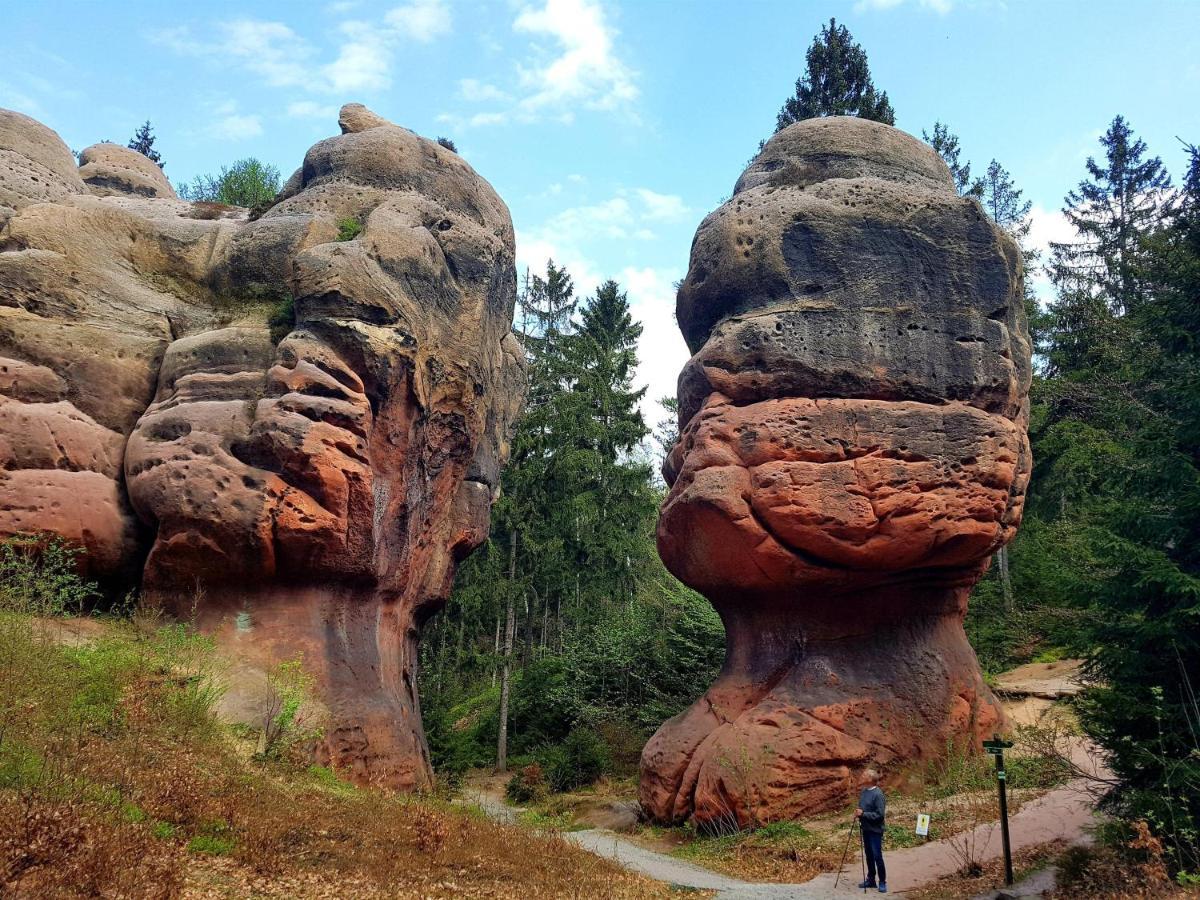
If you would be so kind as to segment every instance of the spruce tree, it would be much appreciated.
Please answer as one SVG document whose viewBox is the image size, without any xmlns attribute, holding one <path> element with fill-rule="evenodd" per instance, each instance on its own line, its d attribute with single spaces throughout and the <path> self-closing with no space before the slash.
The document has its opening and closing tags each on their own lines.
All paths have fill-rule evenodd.
<svg viewBox="0 0 1200 900">
<path fill-rule="evenodd" d="M 794 96 L 786 100 L 777 117 L 776 132 L 798 121 L 816 117 L 850 115 L 878 121 L 890 125 L 894 125 L 894 113 L 886 92 L 878 93 L 872 80 L 866 54 L 844 26 L 838 25 L 832 17 L 827 27 L 823 26 L 820 35 L 814 39 L 806 55 L 806 72 L 797 80 Z"/>
<path fill-rule="evenodd" d="M 1137 306 L 1143 292 L 1137 277 L 1139 251 L 1142 240 L 1160 224 L 1169 207 L 1170 178 L 1159 157 L 1146 158 L 1146 146 L 1134 133 L 1123 117 L 1118 115 L 1100 140 L 1105 152 L 1102 164 L 1089 156 L 1086 166 L 1089 176 L 1066 196 L 1063 212 L 1080 237 L 1076 242 L 1052 244 L 1051 275 L 1059 285 L 1073 292 L 1079 290 L 1099 292 L 1115 315 Z"/>
<path fill-rule="evenodd" d="M 161 156 L 154 148 L 155 138 L 153 134 L 150 121 L 146 120 L 138 129 L 134 136 L 126 146 L 142 154 L 158 165 L 160 169 L 164 166 Z"/>
<path fill-rule="evenodd" d="M 938 121 L 934 123 L 932 136 L 923 130 L 922 137 L 942 158 L 950 169 L 958 193 L 962 196 L 978 196 L 981 189 L 980 183 L 971 181 L 970 171 L 971 167 L 969 161 L 960 161 L 961 151 L 958 136 L 950 132 L 944 123 Z"/>
</svg>

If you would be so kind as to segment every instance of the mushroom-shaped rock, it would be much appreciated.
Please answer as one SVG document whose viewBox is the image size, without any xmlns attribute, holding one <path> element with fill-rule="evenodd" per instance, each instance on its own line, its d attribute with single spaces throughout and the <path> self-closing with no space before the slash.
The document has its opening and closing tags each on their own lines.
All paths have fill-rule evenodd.
<svg viewBox="0 0 1200 900">
<path fill-rule="evenodd" d="M 19 208 L 1 224 L 0 291 L 0 535 L 48 530 L 87 547 L 92 573 L 119 586 L 140 581 L 144 596 L 212 633 L 236 662 L 226 707 L 230 714 L 261 720 L 263 672 L 284 661 L 300 658 L 329 717 L 315 756 L 357 782 L 409 789 L 428 786 L 431 776 L 417 696 L 417 643 L 422 625 L 445 602 L 457 562 L 484 540 L 513 421 L 524 393 L 523 357 L 510 331 L 516 288 L 512 224 L 506 207 L 486 182 L 458 157 L 360 107 L 355 115 L 372 126 L 328 139 L 312 149 L 286 196 L 256 221 L 138 190 L 133 175 L 109 196 L 87 194 Z M 84 166 L 118 165 L 126 151 L 100 144 Z M 356 217 L 363 228 L 354 240 L 338 241 L 338 221 Z"/>
<path fill-rule="evenodd" d="M 891 775 L 939 757 L 950 744 L 989 735 L 1003 720 L 961 627 L 969 591 L 1019 524 L 1031 464 L 1026 429 L 1031 353 L 1023 307 L 1021 254 L 974 200 L 957 196 L 947 168 L 930 147 L 893 128 L 862 119 L 838 117 L 803 121 L 775 134 L 741 177 L 730 200 L 702 221 L 693 244 L 689 270 L 679 292 L 677 318 L 694 355 L 679 377 L 681 436 L 663 469 L 671 486 L 657 528 L 660 555 L 673 574 L 711 599 L 727 627 L 727 654 L 722 673 L 699 702 L 661 727 L 642 753 L 640 798 L 644 809 L 658 821 L 760 822 L 838 807 L 848 800 L 859 770 L 871 764 Z"/>
<path fill-rule="evenodd" d="M 80 175 L 91 193 L 98 196 L 134 196 L 160 198 L 175 198 L 176 194 L 162 170 L 146 156 L 134 150 L 106 141 L 86 148 L 80 155 Z"/>
</svg>

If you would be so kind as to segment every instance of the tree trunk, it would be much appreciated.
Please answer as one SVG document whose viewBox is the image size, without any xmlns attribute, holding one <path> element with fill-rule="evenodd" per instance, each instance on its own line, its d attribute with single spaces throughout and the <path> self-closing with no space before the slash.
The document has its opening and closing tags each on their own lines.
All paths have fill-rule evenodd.
<svg viewBox="0 0 1200 900">
<path fill-rule="evenodd" d="M 999 549 L 996 554 L 1004 605 L 1006 612 L 1012 613 L 1014 609 L 1014 598 L 1009 568 L 1008 549 L 1005 545 Z"/>
<path fill-rule="evenodd" d="M 509 705 L 511 674 L 511 660 L 513 647 L 515 620 L 514 590 L 516 562 L 516 533 L 513 529 L 510 533 L 510 551 L 509 582 L 506 603 L 506 619 L 504 649 L 501 680 L 501 693 L 499 715 L 499 727 L 497 753 L 497 773 L 505 773 L 507 769 L 508 709 Z"/>
<path fill-rule="evenodd" d="M 501 643 L 501 615 L 497 611 L 496 620 L 494 646 L 494 660 L 499 658 Z M 495 688 L 497 675 L 497 663 L 494 661 L 492 669 L 491 687 Z"/>
</svg>

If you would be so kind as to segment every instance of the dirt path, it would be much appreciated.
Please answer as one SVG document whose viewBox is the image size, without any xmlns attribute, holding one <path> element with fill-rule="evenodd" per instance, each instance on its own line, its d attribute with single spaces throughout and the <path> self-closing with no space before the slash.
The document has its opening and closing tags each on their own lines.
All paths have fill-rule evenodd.
<svg viewBox="0 0 1200 900">
<path fill-rule="evenodd" d="M 666 854 L 647 849 L 614 832 L 596 829 L 567 833 L 563 836 L 591 852 L 614 860 L 629 869 L 664 882 L 696 889 L 714 890 L 722 900 L 770 900 L 849 897 L 863 894 L 855 886 L 861 879 L 860 861 L 853 855 L 841 876 L 840 883 L 835 891 L 836 873 L 825 873 L 805 883 L 775 884 L 748 882 L 720 874 Z M 1026 804 L 1009 820 L 1013 851 L 1057 840 L 1087 844 L 1092 839 L 1086 829 L 1093 819 L 1093 799 L 1086 777 L 1063 785 Z M 915 847 L 885 852 L 889 875 L 889 889 L 894 893 L 914 889 L 959 870 L 964 862 L 954 845 L 962 845 L 963 835 Z M 515 822 L 521 810 L 508 806 L 503 800 L 503 782 L 493 779 L 472 785 L 464 794 L 465 801 L 475 803 L 490 816 L 502 821 Z M 997 823 L 988 823 L 974 830 L 975 859 L 985 861 L 999 857 L 1002 852 L 1001 833 Z M 1073 761 L 1084 771 L 1103 774 L 1092 754 L 1081 744 L 1073 747 Z"/>
</svg>

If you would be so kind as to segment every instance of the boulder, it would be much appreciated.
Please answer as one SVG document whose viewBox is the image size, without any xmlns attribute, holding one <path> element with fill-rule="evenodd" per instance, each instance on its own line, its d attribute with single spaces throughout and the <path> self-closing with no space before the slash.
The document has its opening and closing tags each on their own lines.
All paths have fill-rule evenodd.
<svg viewBox="0 0 1200 900">
<path fill-rule="evenodd" d="M 678 296 L 677 319 L 693 354 L 679 380 L 681 436 L 663 468 L 671 489 L 661 511 L 657 546 L 668 569 L 712 601 L 727 627 L 727 655 L 721 675 L 696 704 L 661 727 L 642 753 L 640 800 L 650 818 L 716 827 L 751 824 L 838 808 L 849 802 L 862 769 L 875 766 L 892 784 L 962 741 L 973 745 L 1003 725 L 1003 711 L 985 684 L 961 625 L 970 589 L 1019 525 L 1031 464 L 1027 434 L 1030 348 L 1023 301 L 1021 253 L 974 200 L 957 196 L 948 169 L 930 147 L 891 127 L 856 118 L 834 117 L 799 122 L 774 135 L 742 175 L 731 199 L 701 222 Z"/>
<path fill-rule="evenodd" d="M 161 168 L 147 157 L 136 151 L 107 141 L 87 147 L 80 155 L 80 168 L 79 173 L 90 192 L 97 196 L 135 196 L 159 198 L 175 198 L 176 194 Z"/>
<path fill-rule="evenodd" d="M 85 547 L 91 573 L 120 587 L 140 583 L 143 597 L 214 635 L 235 662 L 231 709 L 260 726 L 268 701 L 266 672 L 284 661 L 301 658 L 328 718 L 314 758 L 359 783 L 414 790 L 432 783 L 417 694 L 417 644 L 421 627 L 447 599 L 456 563 L 483 541 L 524 386 L 523 355 L 510 332 L 516 289 L 513 228 L 505 203 L 462 159 L 356 105 L 342 111 L 343 133 L 314 146 L 281 201 L 252 223 L 242 210 L 211 211 L 176 199 L 158 168 L 131 151 L 103 144 L 87 150 L 71 191 L 66 175 L 51 202 L 21 202 L 0 229 L 0 534 L 50 531 Z M 56 146 L 54 133 L 26 118 L 0 115 L 0 137 L 16 122 L 30 133 L 9 143 L 28 154 Z M 338 241 L 338 221 L 355 216 L 364 227 L 352 241 Z M 0 164 L 0 185 L 16 178 Z"/>
<path fill-rule="evenodd" d="M 85 193 L 85 187 L 77 169 L 73 154 L 54 131 L 24 114 L 0 108 L 0 215 L 32 203 L 60 201 L 72 194 Z"/>
</svg>

